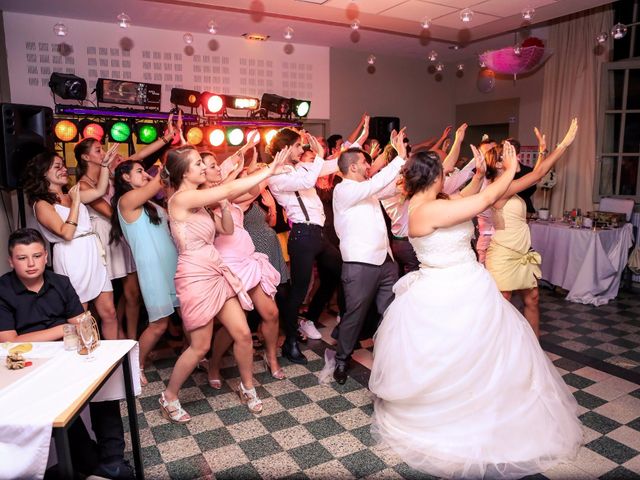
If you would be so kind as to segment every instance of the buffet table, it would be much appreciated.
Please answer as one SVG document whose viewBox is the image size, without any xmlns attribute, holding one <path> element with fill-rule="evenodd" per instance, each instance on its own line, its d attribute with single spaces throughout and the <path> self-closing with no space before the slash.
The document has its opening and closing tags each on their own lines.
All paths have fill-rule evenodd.
<svg viewBox="0 0 640 480">
<path fill-rule="evenodd" d="M 589 229 L 573 228 L 565 223 L 536 221 L 530 223 L 532 248 L 542 255 L 542 279 L 569 292 L 566 299 L 573 302 L 599 306 L 607 303 L 617 296 L 622 273 L 628 260 L 629 250 L 633 244 L 633 232 L 631 224 L 626 224 L 620 228 L 610 229 Z"/>
<path fill-rule="evenodd" d="M 0 344 L 0 478 L 42 478 L 46 469 L 52 433 L 56 441 L 56 449 L 61 476 L 66 479 L 73 477 L 67 433 L 67 429 L 90 401 L 116 400 L 126 398 L 127 402 L 133 451 L 137 478 L 143 478 L 135 401 L 135 395 L 140 393 L 139 375 L 131 376 L 132 366 L 138 366 L 138 343 L 131 340 L 103 341 L 95 351 L 95 360 L 89 362 L 75 351 L 64 351 L 63 342 L 32 342 L 32 349 L 23 356 L 33 364 L 20 370 L 8 370 L 5 365 L 5 358 L 9 349 L 15 344 Z"/>
</svg>

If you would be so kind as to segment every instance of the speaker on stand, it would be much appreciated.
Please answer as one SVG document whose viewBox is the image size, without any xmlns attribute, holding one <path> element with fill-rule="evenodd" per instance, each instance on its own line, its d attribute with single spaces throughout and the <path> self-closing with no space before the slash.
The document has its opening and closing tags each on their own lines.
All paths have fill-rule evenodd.
<svg viewBox="0 0 640 480">
<path fill-rule="evenodd" d="M 370 120 L 370 126 L 369 137 L 378 140 L 378 141 L 383 149 L 389 142 L 391 130 L 399 131 L 400 127 L 400 121 L 398 117 L 372 117 Z"/>
<path fill-rule="evenodd" d="M 0 105 L 0 122 L 2 123 L 0 131 L 0 142 L 2 146 L 0 152 L 0 188 L 8 190 L 17 190 L 18 206 L 21 227 L 26 227 L 26 216 L 24 198 L 22 188 L 22 177 L 27 162 L 36 155 L 47 150 L 52 150 L 54 145 L 53 128 L 53 112 L 51 108 L 43 106 L 27 105 L 5 103 Z"/>
</svg>

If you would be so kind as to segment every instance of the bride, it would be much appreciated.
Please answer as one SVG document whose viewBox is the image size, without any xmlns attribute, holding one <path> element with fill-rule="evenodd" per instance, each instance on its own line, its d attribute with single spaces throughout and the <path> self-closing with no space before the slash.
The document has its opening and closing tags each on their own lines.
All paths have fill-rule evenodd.
<svg viewBox="0 0 640 480">
<path fill-rule="evenodd" d="M 405 190 L 409 199 L 409 236 L 421 264 L 420 270 L 407 275 L 394 286 L 395 300 L 387 310 L 376 337 L 369 387 L 376 397 L 372 433 L 377 440 L 391 447 L 412 467 L 429 474 L 448 478 L 517 478 L 544 471 L 559 462 L 575 456 L 582 442 L 582 428 L 577 416 L 577 404 L 553 366 L 539 346 L 538 340 L 525 319 L 499 292 L 490 274 L 478 263 L 470 245 L 473 229 L 470 219 L 489 207 L 505 193 L 516 172 L 517 160 L 513 146 L 505 143 L 503 159 L 504 173 L 481 193 L 462 198 L 446 199 L 441 194 L 443 179 L 441 163 L 433 152 L 418 152 L 405 165 L 403 173 Z"/>
</svg>

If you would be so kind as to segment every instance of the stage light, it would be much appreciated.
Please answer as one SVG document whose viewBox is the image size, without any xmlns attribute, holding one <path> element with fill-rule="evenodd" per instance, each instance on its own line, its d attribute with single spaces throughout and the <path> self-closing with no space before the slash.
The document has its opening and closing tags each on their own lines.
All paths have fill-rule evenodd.
<svg viewBox="0 0 640 480">
<path fill-rule="evenodd" d="M 67 120 L 60 120 L 55 124 L 54 131 L 57 139 L 62 142 L 69 142 L 77 140 L 78 134 L 78 129 L 75 123 L 71 121 Z"/>
<path fill-rule="evenodd" d="M 299 118 L 306 117 L 310 110 L 310 101 L 305 100 L 291 99 L 292 109 L 293 113 Z"/>
<path fill-rule="evenodd" d="M 84 121 L 86 122 L 81 122 L 80 126 L 82 133 L 82 138 L 93 138 L 102 143 L 104 136 L 105 132 L 103 126 L 98 123 L 89 121 Z"/>
<path fill-rule="evenodd" d="M 112 124 L 110 130 L 110 137 L 113 141 L 118 142 L 125 142 L 130 138 L 131 134 L 131 130 L 130 126 L 126 123 L 121 121 L 117 121 Z"/>
<path fill-rule="evenodd" d="M 205 114 L 222 114 L 224 109 L 225 103 L 223 96 L 219 95 L 209 92 L 203 92 L 201 96 L 201 103 L 205 111 Z"/>
<path fill-rule="evenodd" d="M 201 144 L 204 138 L 204 134 L 201 128 L 197 127 L 192 127 L 186 131 L 186 139 L 189 144 L 195 146 Z"/>
<path fill-rule="evenodd" d="M 224 142 L 225 138 L 225 132 L 220 128 L 214 128 L 209 132 L 208 137 L 209 142 L 213 147 L 217 147 L 221 146 Z"/>
<path fill-rule="evenodd" d="M 227 130 L 227 140 L 229 144 L 233 146 L 237 146 L 243 143 L 244 139 L 244 133 L 242 129 L 237 127 Z"/>
<path fill-rule="evenodd" d="M 254 129 L 255 130 L 250 130 L 246 135 L 247 143 L 252 143 L 255 141 L 259 142 L 260 136 L 260 135 L 259 131 Z"/>
<path fill-rule="evenodd" d="M 144 144 L 148 144 L 152 143 L 158 139 L 158 130 L 156 126 L 150 123 L 140 123 L 136 125 L 136 136 L 139 143 Z"/>
<path fill-rule="evenodd" d="M 177 105 L 187 106 L 192 108 L 196 108 L 200 103 L 200 98 L 201 96 L 199 92 L 192 90 L 187 90 L 179 88 L 172 88 L 171 92 L 170 101 L 172 104 Z"/>
<path fill-rule="evenodd" d="M 271 143 L 272 140 L 277 133 L 277 130 L 275 129 L 270 129 L 265 132 L 264 137 L 265 142 L 267 145 Z"/>
<path fill-rule="evenodd" d="M 51 74 L 48 85 L 54 94 L 64 99 L 81 100 L 79 101 L 85 100 L 87 92 L 87 84 L 85 80 L 73 74 L 66 74 L 55 72 Z"/>
<path fill-rule="evenodd" d="M 231 96 L 227 96 L 225 104 L 229 108 L 243 110 L 258 110 L 260 102 L 257 98 L 247 97 Z"/>
<path fill-rule="evenodd" d="M 291 99 L 282 97 L 275 94 L 265 93 L 262 97 L 260 105 L 268 112 L 276 113 L 282 116 L 289 115 L 291 112 Z"/>
</svg>

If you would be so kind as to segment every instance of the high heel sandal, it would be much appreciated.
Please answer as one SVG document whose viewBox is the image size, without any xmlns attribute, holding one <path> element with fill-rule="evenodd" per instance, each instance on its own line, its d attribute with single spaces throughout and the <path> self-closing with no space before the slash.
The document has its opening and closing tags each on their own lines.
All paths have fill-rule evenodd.
<svg viewBox="0 0 640 480">
<path fill-rule="evenodd" d="M 265 370 L 269 372 L 273 378 L 280 380 L 287 378 L 282 367 L 277 370 L 272 372 L 271 366 L 267 358 L 266 351 L 263 355 L 262 359 L 264 364 Z"/>
<path fill-rule="evenodd" d="M 174 423 L 183 424 L 189 422 L 191 419 L 190 415 L 182 408 L 180 403 L 178 399 L 171 401 L 167 401 L 163 392 L 159 398 L 159 402 L 161 409 L 162 416 L 168 420 Z"/>
<path fill-rule="evenodd" d="M 246 404 L 248 408 L 251 413 L 258 414 L 262 412 L 263 406 L 262 402 L 258 396 L 255 388 L 246 389 L 241 381 L 239 385 L 239 389 L 237 392 L 240 398 L 241 403 Z"/>
<path fill-rule="evenodd" d="M 222 383 L 221 379 L 208 379 L 208 382 L 209 386 L 217 390 L 221 390 L 222 388 Z"/>
</svg>

